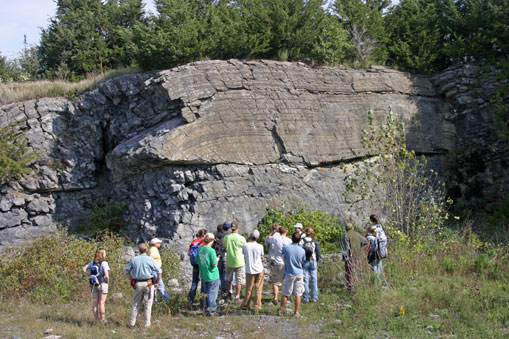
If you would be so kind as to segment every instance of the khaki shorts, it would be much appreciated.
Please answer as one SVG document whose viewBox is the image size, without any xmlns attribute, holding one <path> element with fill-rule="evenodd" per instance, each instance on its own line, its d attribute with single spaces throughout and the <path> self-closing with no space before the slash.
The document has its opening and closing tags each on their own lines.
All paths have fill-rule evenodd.
<svg viewBox="0 0 509 339">
<path fill-rule="evenodd" d="M 292 295 L 297 296 L 302 296 L 305 290 L 303 280 L 303 274 L 296 276 L 291 276 L 285 275 L 284 278 L 282 286 L 282 293 L 283 295 L 288 297 Z"/>
<path fill-rule="evenodd" d="M 226 269 L 226 279 L 227 281 L 231 281 L 233 285 L 245 285 L 245 266 L 244 266 L 237 268 L 231 268 L 227 266 Z M 235 277 L 235 280 L 232 279 Z"/>
<path fill-rule="evenodd" d="M 97 286 L 93 286 L 91 287 L 92 293 L 97 294 L 107 294 L 108 292 L 108 284 L 106 283 L 101 283 L 101 284 Z"/>
<path fill-rule="evenodd" d="M 282 285 L 284 276 L 284 265 L 274 265 L 272 262 L 271 267 L 270 280 L 270 284 L 280 286 Z"/>
</svg>

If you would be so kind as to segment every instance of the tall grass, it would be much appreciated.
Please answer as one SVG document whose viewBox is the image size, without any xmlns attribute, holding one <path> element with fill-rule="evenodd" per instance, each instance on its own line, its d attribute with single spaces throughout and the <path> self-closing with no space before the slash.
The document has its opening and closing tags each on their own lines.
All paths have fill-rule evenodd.
<svg viewBox="0 0 509 339">
<path fill-rule="evenodd" d="M 120 69 L 116 70 L 111 70 L 99 75 L 90 75 L 85 79 L 78 82 L 73 82 L 62 80 L 44 80 L 25 82 L 0 83 L 0 105 L 4 105 L 16 102 L 20 102 L 33 99 L 45 97 L 62 97 L 73 98 L 96 86 L 100 83 L 115 77 L 126 74 L 137 72 L 139 70 L 125 69 Z"/>
</svg>

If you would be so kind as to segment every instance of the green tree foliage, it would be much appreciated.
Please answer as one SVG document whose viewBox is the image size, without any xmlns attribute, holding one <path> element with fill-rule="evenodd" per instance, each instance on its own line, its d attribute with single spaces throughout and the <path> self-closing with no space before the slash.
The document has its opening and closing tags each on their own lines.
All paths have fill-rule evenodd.
<svg viewBox="0 0 509 339">
<path fill-rule="evenodd" d="M 108 202 L 100 202 L 87 212 L 84 223 L 79 226 L 77 231 L 93 236 L 100 233 L 109 232 L 118 233 L 124 230 L 128 223 L 125 217 L 125 213 L 127 206 L 125 203 Z"/>
<path fill-rule="evenodd" d="M 0 53 L 0 83 L 12 81 L 14 77 L 14 72 L 13 65 L 7 57 L 3 56 Z"/>
<path fill-rule="evenodd" d="M 262 224 L 257 227 L 260 231 L 260 238 L 263 239 L 272 231 L 272 224 L 277 223 L 281 226 L 286 227 L 289 236 L 294 232 L 293 225 L 300 222 L 304 227 L 312 227 L 315 233 L 314 237 L 319 243 L 323 253 L 337 252 L 338 244 L 341 240 L 344 233 L 338 218 L 331 216 L 324 211 L 310 209 L 303 204 L 284 200 L 281 204 L 281 208 L 277 209 L 269 207 L 265 218 Z"/>
<path fill-rule="evenodd" d="M 336 0 L 333 4 L 333 9 L 338 15 L 344 27 L 350 33 L 350 39 L 355 51 L 355 60 L 354 64 L 364 66 L 370 63 L 379 63 L 383 64 L 387 58 L 387 53 L 385 45 L 387 38 L 384 28 L 383 21 L 383 10 L 389 6 L 390 0 Z"/>
<path fill-rule="evenodd" d="M 433 230 L 441 228 L 448 217 L 447 209 L 452 202 L 445 195 L 444 185 L 439 181 L 435 172 L 428 169 L 426 159 L 416 157 L 415 152 L 407 149 L 404 124 L 396 120 L 391 110 L 383 125 L 376 126 L 372 112 L 367 113 L 370 123 L 369 130 L 363 130 L 363 136 L 361 142 L 364 161 L 353 164 L 351 169 L 345 168 L 347 175 L 344 180 L 346 189 L 344 193 L 345 199 L 359 215 L 363 212 L 356 203 L 363 201 L 374 211 L 382 211 L 386 219 L 385 225 L 394 235 L 409 239 L 413 245 L 419 245 L 431 235 Z"/>
<path fill-rule="evenodd" d="M 30 166 L 35 159 L 37 159 L 38 153 L 32 150 L 27 147 L 28 141 L 25 134 L 17 129 L 17 125 L 14 123 L 0 129 L 0 185 L 1 185 L 11 180 L 18 180 L 22 175 L 30 173 L 32 169 Z"/>
<path fill-rule="evenodd" d="M 433 1 L 423 0 L 402 0 L 399 5 L 391 8 L 385 18 L 385 26 L 388 36 L 388 40 L 389 64 L 396 66 L 401 67 L 407 70 L 411 70 L 423 72 L 435 70 L 441 61 L 443 38 L 444 34 L 441 30 L 437 9 Z"/>
<path fill-rule="evenodd" d="M 131 21 L 135 21 L 143 16 L 141 0 L 109 1 L 105 4 L 100 0 L 57 0 L 57 9 L 56 16 L 51 19 L 49 27 L 42 30 L 40 48 L 39 46 L 40 60 L 43 68 L 51 73 L 58 72 L 59 68 L 68 68 L 71 77 L 83 76 L 89 73 L 99 72 L 127 61 L 125 55 L 122 37 L 126 36 L 125 29 L 131 27 Z"/>
</svg>

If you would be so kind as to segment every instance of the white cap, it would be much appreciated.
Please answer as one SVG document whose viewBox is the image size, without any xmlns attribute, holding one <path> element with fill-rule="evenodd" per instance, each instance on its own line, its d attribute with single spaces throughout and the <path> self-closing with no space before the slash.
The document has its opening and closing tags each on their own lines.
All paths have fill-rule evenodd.
<svg viewBox="0 0 509 339">
<path fill-rule="evenodd" d="M 297 223 L 292 226 L 295 228 L 301 228 L 302 230 L 303 226 L 301 223 Z"/>
<path fill-rule="evenodd" d="M 207 233 L 205 237 L 206 238 L 211 239 L 215 239 L 215 237 L 213 233 Z"/>
<path fill-rule="evenodd" d="M 157 238 L 152 238 L 154 239 L 150 240 L 149 244 L 152 245 L 156 244 L 157 243 L 162 243 L 162 240 L 161 240 Z"/>
</svg>

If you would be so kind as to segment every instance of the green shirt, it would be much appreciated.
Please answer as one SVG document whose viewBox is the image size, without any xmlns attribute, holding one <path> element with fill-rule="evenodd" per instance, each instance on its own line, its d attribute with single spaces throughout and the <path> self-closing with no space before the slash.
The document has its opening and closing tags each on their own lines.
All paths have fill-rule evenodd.
<svg viewBox="0 0 509 339">
<path fill-rule="evenodd" d="M 217 265 L 217 256 L 215 250 L 208 246 L 201 246 L 197 254 L 197 262 L 199 266 L 201 276 L 204 282 L 211 282 L 219 279 L 219 271 Z"/>
<path fill-rule="evenodd" d="M 237 268 L 241 267 L 245 265 L 244 259 L 244 255 L 242 250 L 242 246 L 246 243 L 246 239 L 242 236 L 237 233 L 232 233 L 227 236 L 223 239 L 223 244 L 227 251 L 226 262 L 227 267 L 232 268 Z"/>
</svg>

